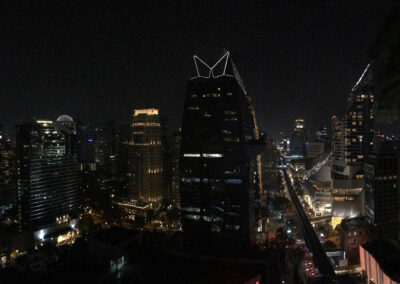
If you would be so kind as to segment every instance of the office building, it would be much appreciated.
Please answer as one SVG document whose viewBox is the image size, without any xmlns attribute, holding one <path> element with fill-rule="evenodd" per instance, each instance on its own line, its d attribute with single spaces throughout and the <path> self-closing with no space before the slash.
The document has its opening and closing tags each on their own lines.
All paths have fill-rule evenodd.
<svg viewBox="0 0 400 284">
<path fill-rule="evenodd" d="M 308 139 L 307 132 L 305 128 L 304 120 L 299 118 L 300 119 L 296 119 L 294 129 L 291 135 L 290 142 L 290 151 L 292 156 L 294 157 L 305 158 L 307 155 L 307 149 Z"/>
<path fill-rule="evenodd" d="M 171 144 L 170 137 L 168 129 L 168 118 L 164 116 L 161 116 L 160 119 L 161 132 L 162 160 L 162 190 L 163 188 L 162 197 L 166 202 L 172 202 L 172 171 L 171 148 Z"/>
<path fill-rule="evenodd" d="M 158 109 L 139 109 L 134 110 L 130 146 L 131 185 L 130 194 L 132 198 L 150 203 L 157 203 L 161 201 L 163 193 L 162 158 L 162 154 L 161 127 Z"/>
<path fill-rule="evenodd" d="M 370 84 L 370 71 L 369 65 L 353 89 L 348 99 L 348 104 L 346 113 L 343 119 L 339 121 L 334 117 L 333 138 L 334 136 L 333 147 L 333 165 L 332 170 L 333 188 L 338 189 L 347 189 L 362 188 L 363 184 L 363 180 L 364 162 L 367 158 L 372 148 L 373 140 L 373 124 L 374 120 L 373 107 L 374 96 L 373 96 Z"/>
<path fill-rule="evenodd" d="M 332 180 L 333 210 L 334 217 L 354 217 L 360 214 L 363 214 L 364 204 L 363 196 L 360 195 L 364 185 L 364 163 L 368 158 L 373 142 L 373 124 L 374 120 L 373 107 L 374 96 L 372 92 L 371 82 L 371 67 L 368 65 L 361 77 L 353 88 L 348 99 L 347 110 L 343 119 L 339 120 L 336 116 L 332 118 L 332 166 L 331 170 Z"/>
<path fill-rule="evenodd" d="M 1 125 L 0 128 L 0 217 L 7 213 L 7 211 L 15 206 L 16 199 L 15 180 L 15 152 L 12 146 L 11 140 L 5 137 L 1 131 Z"/>
<path fill-rule="evenodd" d="M 17 125 L 16 142 L 18 207 L 20 230 L 33 232 L 35 239 L 45 241 L 60 229 L 64 230 L 69 228 L 73 229 L 76 224 L 79 202 L 78 192 L 79 188 L 79 167 L 76 155 L 76 129 L 74 121 L 70 116 L 62 115 L 56 121 L 46 120 L 36 120 L 32 122 Z M 58 241 L 65 241 L 65 235 Z"/>
<path fill-rule="evenodd" d="M 179 170 L 180 156 L 181 133 L 181 129 L 178 129 L 172 134 L 171 139 L 171 174 L 172 196 L 172 201 L 175 206 L 180 207 L 180 194 L 179 190 L 180 186 L 180 174 Z"/>
<path fill-rule="evenodd" d="M 207 241 L 212 236 L 219 236 L 240 246 L 248 246 L 254 242 L 254 197 L 259 185 L 257 173 L 257 156 L 266 146 L 258 141 L 258 131 L 250 98 L 247 94 L 236 68 L 230 58 L 230 53 L 226 52 L 220 60 L 212 67 L 196 56 L 194 56 L 196 75 L 188 81 L 183 115 L 180 162 L 180 178 L 181 208 L 183 229 L 186 237 L 193 241 Z M 204 66 L 205 73 L 200 72 Z"/>
<path fill-rule="evenodd" d="M 400 207 L 399 174 L 399 159 L 398 152 L 395 147 L 395 141 L 382 137 L 377 137 L 374 145 L 374 149 L 370 155 L 368 161 L 365 165 L 365 213 L 368 217 L 371 223 L 380 237 L 390 237 L 397 238 L 396 234 L 400 234 Z"/>
</svg>

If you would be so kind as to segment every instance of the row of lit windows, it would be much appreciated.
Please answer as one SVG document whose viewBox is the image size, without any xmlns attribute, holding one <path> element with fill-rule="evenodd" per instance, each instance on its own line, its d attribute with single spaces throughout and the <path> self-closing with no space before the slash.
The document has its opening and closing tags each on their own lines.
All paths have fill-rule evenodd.
<svg viewBox="0 0 400 284">
<path fill-rule="evenodd" d="M 197 153 L 184 153 L 183 157 L 191 157 L 195 158 L 199 157 L 210 158 L 222 158 L 223 156 L 223 154 L 219 153 L 201 153 L 203 154 Z"/>
<path fill-rule="evenodd" d="M 375 180 L 390 180 L 397 179 L 397 175 L 391 175 L 389 176 L 381 176 L 375 177 Z"/>
<path fill-rule="evenodd" d="M 352 196 L 334 196 L 332 199 L 335 201 L 346 201 L 344 200 L 351 201 L 356 199 Z"/>
<path fill-rule="evenodd" d="M 156 122 L 135 122 L 131 125 L 134 126 L 140 126 L 153 127 L 155 126 L 160 127 L 160 123 Z"/>
<path fill-rule="evenodd" d="M 200 183 L 202 179 L 203 184 L 204 183 L 208 183 L 209 181 L 211 182 L 215 180 L 204 178 L 205 179 L 195 178 L 181 178 L 182 182 L 187 183 L 192 183 L 190 182 L 196 183 Z M 227 184 L 242 184 L 242 179 L 224 179 L 224 183 Z M 219 182 L 221 180 L 217 179 L 216 178 L 215 182 Z"/>
<path fill-rule="evenodd" d="M 199 95 L 197 94 L 193 94 L 192 93 L 191 98 L 217 98 L 221 97 L 221 94 L 219 93 L 207 93 Z M 226 96 L 232 96 L 232 93 L 231 92 L 227 92 Z M 218 91 L 220 91 L 220 88 L 218 88 Z"/>
<path fill-rule="evenodd" d="M 204 98 L 211 98 L 209 97 L 215 98 L 219 98 L 221 95 L 218 93 L 206 93 L 201 95 L 193 94 L 191 96 L 192 98 L 196 98 L 200 97 L 201 99 L 201 97 Z"/>
<path fill-rule="evenodd" d="M 157 168 L 153 169 L 148 169 L 148 173 L 153 174 L 159 173 L 163 171 L 161 170 L 163 169 Z"/>
</svg>

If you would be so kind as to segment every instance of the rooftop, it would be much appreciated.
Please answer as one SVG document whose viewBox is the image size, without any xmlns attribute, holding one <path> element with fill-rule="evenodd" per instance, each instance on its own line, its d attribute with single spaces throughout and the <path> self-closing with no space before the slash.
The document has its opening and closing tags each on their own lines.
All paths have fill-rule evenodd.
<svg viewBox="0 0 400 284">
<path fill-rule="evenodd" d="M 364 217 L 354 217 L 356 218 L 344 219 L 341 223 L 341 227 L 345 230 L 352 230 L 369 226 L 369 224 L 366 218 Z"/>
<path fill-rule="evenodd" d="M 380 267 L 385 273 L 388 276 L 393 280 L 400 283 L 400 272 L 399 268 L 400 258 L 400 247 L 399 243 L 391 240 L 386 240 L 380 239 L 382 240 L 376 240 L 363 244 L 362 247 L 370 253 L 375 259 L 378 263 Z"/>
</svg>

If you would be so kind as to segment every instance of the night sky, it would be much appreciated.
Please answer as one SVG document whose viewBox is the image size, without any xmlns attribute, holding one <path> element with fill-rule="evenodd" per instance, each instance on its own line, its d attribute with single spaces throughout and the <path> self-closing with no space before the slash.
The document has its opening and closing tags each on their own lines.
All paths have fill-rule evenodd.
<svg viewBox="0 0 400 284">
<path fill-rule="evenodd" d="M 357 1 L 292 1 L 288 0 L 256 1 L 174 1 L 10 1 L 0 3 L 0 80 L 1 88 L 0 121 L 7 134 L 13 135 L 15 123 L 33 118 L 55 119 L 59 114 L 68 114 L 97 126 L 103 125 L 109 120 L 130 121 L 134 108 L 157 107 L 170 119 L 170 128 L 179 127 L 187 79 L 194 74 L 193 53 L 212 65 L 221 55 L 225 48 L 230 50 L 233 59 L 255 104 L 257 117 L 262 128 L 276 138 L 280 130 L 289 131 L 296 117 L 304 117 L 309 128 L 328 124 L 333 114 L 340 115 L 344 114 L 346 97 L 368 62 L 368 49 L 376 35 L 378 4 L 374 1 L 361 0 Z"/>
</svg>

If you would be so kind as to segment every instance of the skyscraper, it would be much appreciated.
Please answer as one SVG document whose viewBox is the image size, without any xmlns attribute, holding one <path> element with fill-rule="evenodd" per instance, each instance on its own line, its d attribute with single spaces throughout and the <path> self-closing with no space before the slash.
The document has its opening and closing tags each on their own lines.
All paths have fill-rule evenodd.
<svg viewBox="0 0 400 284">
<path fill-rule="evenodd" d="M 62 115 L 56 121 L 44 120 L 37 120 L 33 122 L 17 125 L 16 148 L 18 172 L 17 176 L 18 206 L 20 229 L 34 232 L 35 238 L 45 240 L 47 235 L 51 233 L 53 229 L 62 226 L 75 226 L 74 220 L 77 216 L 78 211 L 79 169 L 76 156 L 76 128 L 73 120 L 70 116 Z"/>
<path fill-rule="evenodd" d="M 132 128 L 132 134 L 130 144 L 131 176 L 131 197 L 151 203 L 156 203 L 161 201 L 163 192 L 162 183 L 162 153 L 161 128 L 158 109 L 137 109 L 139 110 L 134 110 Z"/>
<path fill-rule="evenodd" d="M 372 148 L 373 140 L 373 124 L 374 120 L 373 107 L 374 96 L 372 92 L 371 76 L 372 76 L 371 66 L 369 64 L 352 90 L 348 99 L 347 111 L 344 117 L 340 122 L 335 119 L 332 143 L 333 152 L 332 175 L 333 205 L 333 215 L 339 217 L 353 217 L 364 212 L 363 198 L 360 194 L 364 185 L 364 162 L 367 160 Z M 355 200 L 354 204 L 350 203 Z"/>
<path fill-rule="evenodd" d="M 181 129 L 178 129 L 172 134 L 171 139 L 171 174 L 172 196 L 172 201 L 175 206 L 180 207 L 180 194 L 179 190 L 180 182 L 180 173 L 179 169 L 180 157 L 181 132 Z"/>
<path fill-rule="evenodd" d="M 307 155 L 307 144 L 308 140 L 307 133 L 306 128 L 305 130 L 304 120 L 299 118 L 295 122 L 295 126 L 291 136 L 290 145 L 291 156 L 297 156 L 301 158 L 305 158 Z"/>
<path fill-rule="evenodd" d="M 194 239 L 205 239 L 214 233 L 241 246 L 247 246 L 253 242 L 254 224 L 254 198 L 257 181 L 257 156 L 264 147 L 260 147 L 256 138 L 258 135 L 249 98 L 244 88 L 243 83 L 230 57 L 229 51 L 219 60 L 212 68 L 195 55 L 194 59 L 197 72 L 196 76 L 188 81 L 183 115 L 180 159 L 180 178 L 181 208 L 183 229 L 187 237 Z M 200 66 L 207 70 L 205 74 L 200 73 Z M 222 69 L 221 74 L 217 73 L 217 69 Z"/>
<path fill-rule="evenodd" d="M 380 236 L 391 237 L 396 237 L 396 233 L 400 233 L 400 202 L 399 179 L 399 159 L 397 150 L 395 148 L 395 141 L 386 139 L 385 137 L 377 137 L 373 150 L 368 161 L 365 165 L 365 212 L 368 218 Z"/>
<path fill-rule="evenodd" d="M 373 138 L 373 124 L 374 120 L 373 107 L 374 95 L 373 97 L 369 76 L 369 65 L 357 83 L 353 88 L 348 100 L 347 112 L 344 117 L 340 122 L 340 135 L 336 136 L 340 138 L 340 147 L 335 147 L 336 151 L 332 169 L 333 187 L 348 188 L 362 187 L 363 181 L 364 162 L 367 158 L 372 148 Z"/>
<path fill-rule="evenodd" d="M 171 156 L 171 146 L 168 128 L 168 118 L 164 116 L 161 116 L 160 119 L 161 132 L 162 158 L 162 187 L 163 189 L 162 198 L 167 201 L 172 202 L 172 179 Z"/>
<path fill-rule="evenodd" d="M 1 132 L 1 125 L 0 127 L 0 216 L 8 210 L 15 206 L 16 197 L 15 188 L 15 152 L 11 144 L 11 140 L 3 136 Z"/>
</svg>

